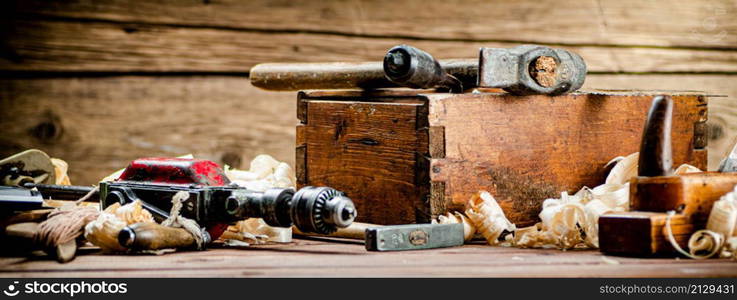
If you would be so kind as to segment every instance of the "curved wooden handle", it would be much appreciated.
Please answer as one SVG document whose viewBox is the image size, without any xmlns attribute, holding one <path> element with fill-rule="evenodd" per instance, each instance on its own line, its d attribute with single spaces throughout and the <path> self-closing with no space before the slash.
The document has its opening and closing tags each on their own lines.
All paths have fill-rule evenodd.
<svg viewBox="0 0 737 300">
<path fill-rule="evenodd" d="M 673 102 L 670 96 L 656 96 L 653 101 L 649 111 L 646 123 L 644 128 L 639 155 L 638 170 L 638 175 L 650 177 L 655 176 L 668 176 L 673 174 L 673 167 L 671 137 L 671 126 L 672 120 Z"/>
<path fill-rule="evenodd" d="M 192 248 L 197 246 L 194 238 L 191 233 L 182 228 L 176 228 L 163 226 L 155 223 L 145 222 L 147 223 L 137 223 L 123 229 L 118 236 L 119 242 L 124 247 L 140 250 L 155 250 L 175 248 Z"/>
</svg>

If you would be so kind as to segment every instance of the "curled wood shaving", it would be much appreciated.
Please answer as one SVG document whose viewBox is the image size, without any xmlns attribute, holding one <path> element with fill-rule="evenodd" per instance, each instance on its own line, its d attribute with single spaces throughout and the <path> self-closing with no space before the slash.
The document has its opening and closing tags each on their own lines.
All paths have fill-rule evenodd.
<svg viewBox="0 0 737 300">
<path fill-rule="evenodd" d="M 223 239 L 233 239 L 242 241 L 253 244 L 259 244 L 266 241 L 282 243 L 289 243 L 292 239 L 292 232 L 291 227 L 287 228 L 272 227 L 268 225 L 260 218 L 251 218 L 237 222 L 234 226 L 229 226 L 226 232 L 228 233 Z"/>
<path fill-rule="evenodd" d="M 737 236 L 737 186 L 733 191 L 723 196 L 717 201 L 714 203 L 708 219 L 706 227 L 707 229 L 721 234 L 726 237 L 730 237 Z"/>
<path fill-rule="evenodd" d="M 127 250 L 118 243 L 118 234 L 126 226 L 141 222 L 155 222 L 150 212 L 143 208 L 141 201 L 135 201 L 122 206 L 118 202 L 106 208 L 96 219 L 85 226 L 85 231 L 84 235 L 87 240 L 93 244 L 101 248 L 105 252 L 111 253 L 114 252 L 123 252 Z"/>
<path fill-rule="evenodd" d="M 121 206 L 120 203 L 116 203 L 107 207 L 103 212 L 109 213 L 114 215 L 121 220 L 128 224 L 133 224 L 141 222 L 154 222 L 153 217 L 149 211 L 143 208 L 141 201 L 137 200 L 135 201 Z"/>
<path fill-rule="evenodd" d="M 493 245 L 497 245 L 500 243 L 499 238 L 504 231 L 512 232 L 517 228 L 506 217 L 503 211 L 491 194 L 485 191 L 480 191 L 471 198 L 467 203 L 467 208 L 465 212 L 471 222 L 479 233 L 486 239 L 488 244 Z"/>
<path fill-rule="evenodd" d="M 689 252 L 685 253 L 674 245 L 675 248 L 687 256 L 696 259 L 704 259 L 712 257 L 718 254 L 721 257 L 734 257 L 737 243 L 737 202 L 737 187 L 731 192 L 726 194 L 714 203 L 705 229 L 693 233 L 689 240 L 688 244 Z M 670 235 L 669 237 L 671 244 L 675 244 Z M 666 228 L 667 232 L 670 233 L 670 228 Z"/>
<path fill-rule="evenodd" d="M 68 163 L 63 160 L 56 158 L 51 158 L 50 161 L 54 167 L 55 177 L 55 184 L 60 185 L 71 185 L 70 179 L 68 175 Z"/>
<path fill-rule="evenodd" d="M 604 183 L 592 189 L 584 187 L 572 196 L 564 191 L 558 199 L 546 199 L 543 203 L 543 209 L 538 216 L 543 221 L 535 226 L 516 230 L 513 245 L 520 247 L 546 248 L 551 247 L 562 249 L 583 248 L 598 248 L 598 219 L 602 214 L 612 211 L 625 211 L 629 209 L 629 182 L 631 178 L 637 176 L 639 153 L 634 153 L 624 157 L 618 157 L 610 161 L 607 165 L 615 163 Z M 676 174 L 682 174 L 702 171 L 695 167 L 683 164 L 676 170 Z"/>
<path fill-rule="evenodd" d="M 225 166 L 225 175 L 234 183 L 242 187 L 256 191 L 265 191 L 271 188 L 294 188 L 296 185 L 296 179 L 294 171 L 287 163 L 281 162 L 266 154 L 262 154 L 257 156 L 251 161 L 249 170 L 238 170 Z M 234 225 L 229 227 L 220 239 L 230 239 L 237 240 L 251 244 L 259 244 L 267 241 L 285 243 L 291 242 L 292 234 L 291 228 L 282 228 L 269 226 L 261 218 L 253 218 L 240 221 Z"/>
<path fill-rule="evenodd" d="M 731 258 L 735 260 L 737 260 L 737 237 L 730 237 L 725 243 L 723 249 L 720 255 L 720 257 L 725 258 Z"/>
<path fill-rule="evenodd" d="M 251 163 L 248 171 L 234 169 L 226 166 L 225 171 L 226 176 L 234 183 L 240 186 L 256 191 L 264 191 L 270 188 L 278 187 L 283 188 L 287 188 L 296 186 L 296 178 L 293 169 L 286 163 L 280 162 L 268 155 L 262 154 L 253 159 Z"/>
<path fill-rule="evenodd" d="M 102 249 L 102 251 L 107 253 L 122 252 L 127 250 L 118 243 L 118 236 L 119 232 L 128 225 L 128 224 L 115 216 L 114 214 L 102 212 L 95 221 L 88 223 L 85 228 L 85 237 L 88 241 Z"/>
<path fill-rule="evenodd" d="M 618 157 L 611 160 L 607 165 L 607 166 L 613 163 L 616 163 L 605 180 L 605 184 L 624 184 L 628 183 L 631 178 L 637 176 L 638 168 L 639 153 L 636 152 L 625 157 Z"/>
<path fill-rule="evenodd" d="M 724 243 L 724 236 L 718 233 L 708 230 L 700 230 L 693 233 L 688 242 L 689 251 L 690 257 L 697 259 L 702 259 L 709 258 L 719 253 Z"/>
</svg>

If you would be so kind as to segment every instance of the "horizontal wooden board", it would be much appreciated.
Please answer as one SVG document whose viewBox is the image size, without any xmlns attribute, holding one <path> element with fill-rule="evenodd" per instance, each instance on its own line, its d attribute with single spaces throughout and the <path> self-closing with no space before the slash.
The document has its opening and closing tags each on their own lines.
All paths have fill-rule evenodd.
<svg viewBox="0 0 737 300">
<path fill-rule="evenodd" d="M 504 42 L 481 42 L 458 40 L 432 41 L 390 37 L 386 38 L 293 32 L 268 32 L 142 24 L 124 24 L 89 21 L 82 22 L 61 20 L 14 21 L 3 35 L 4 50 L 0 52 L 0 70 L 25 71 L 71 72 L 229 72 L 246 73 L 257 63 L 270 62 L 376 61 L 382 59 L 386 51 L 394 45 L 406 43 L 422 48 L 439 58 L 477 58 L 479 47 L 512 47 L 519 44 Z M 737 51 L 717 50 L 582 46 L 568 46 L 563 48 L 582 54 L 591 72 L 737 72 Z"/>
<path fill-rule="evenodd" d="M 737 20 L 733 17 L 737 10 L 737 3 L 729 0 L 714 0 L 603 1 L 549 0 L 495 1 L 475 0 L 471 1 L 413 0 L 398 2 L 390 0 L 371 1 L 267 0 L 245 1 L 232 0 L 200 1 L 156 0 L 132 4 L 124 0 L 102 1 L 65 1 L 15 0 L 7 3 L 15 13 L 36 14 L 59 17 L 206 27 L 220 27 L 239 30 L 292 31 L 328 33 L 347 35 L 478 41 L 501 41 L 566 44 L 625 45 L 710 48 L 734 48 L 737 43 Z"/>
<path fill-rule="evenodd" d="M 250 86 L 246 78 L 221 76 L 169 77 L 128 76 L 124 77 L 25 79 L 0 79 L 0 156 L 6 156 L 28 148 L 38 148 L 69 162 L 73 184 L 92 184 L 113 171 L 123 167 L 131 160 L 143 156 L 165 155 L 169 156 L 193 153 L 197 156 L 232 163 L 240 158 L 242 167 L 248 167 L 248 161 L 257 154 L 268 153 L 281 160 L 293 163 L 296 116 L 296 93 L 262 91 Z M 728 97 L 710 97 L 709 121 L 715 129 L 708 146 L 710 169 L 715 169 L 719 161 L 737 140 L 737 75 L 590 75 L 586 81 L 585 88 L 692 90 L 703 90 L 711 94 L 731 95 Z"/>
<path fill-rule="evenodd" d="M 663 258 L 644 259 L 606 256 L 597 251 L 568 251 L 496 247 L 477 244 L 453 248 L 397 252 L 367 252 L 361 242 L 345 241 L 335 242 L 295 239 L 292 244 L 272 245 L 261 245 L 239 249 L 213 249 L 206 251 L 183 252 L 161 255 L 113 255 L 91 254 L 78 256 L 74 261 L 64 264 L 40 258 L 6 257 L 0 259 L 0 277 L 16 278 L 35 277 L 67 278 L 82 277 L 398 277 L 618 277 L 737 277 L 737 264 L 725 259 L 698 260 Z"/>
<path fill-rule="evenodd" d="M 231 77 L 110 77 L 106 78 L 89 78 L 0 80 L 0 158 L 28 148 L 37 148 L 68 162 L 72 184 L 93 184 L 112 172 L 124 167 L 133 159 L 152 156 L 176 156 L 191 153 L 196 157 L 240 167 L 248 168 L 250 160 L 259 154 L 266 153 L 294 165 L 294 128 L 296 124 L 294 95 L 290 93 L 268 93 L 251 87 L 247 78 Z"/>
</svg>

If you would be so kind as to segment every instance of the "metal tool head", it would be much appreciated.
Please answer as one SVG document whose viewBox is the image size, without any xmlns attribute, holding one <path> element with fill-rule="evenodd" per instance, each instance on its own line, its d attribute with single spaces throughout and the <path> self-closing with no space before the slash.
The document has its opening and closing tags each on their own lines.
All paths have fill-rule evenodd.
<svg viewBox="0 0 737 300">
<path fill-rule="evenodd" d="M 673 174 L 673 166 L 671 136 L 671 129 L 673 105 L 673 100 L 668 96 L 656 96 L 653 100 L 648 114 L 643 133 L 639 155 L 638 170 L 638 176 L 667 176 Z"/>
<path fill-rule="evenodd" d="M 416 224 L 398 225 L 367 228 L 365 234 L 365 246 L 368 251 L 391 251 L 414 250 L 461 246 L 464 242 L 464 235 L 463 224 L 457 223 L 452 224 Z"/>
<path fill-rule="evenodd" d="M 311 232 L 323 234 L 330 234 L 340 228 L 348 227 L 353 221 L 357 215 L 355 207 L 351 199 L 347 197 L 341 192 L 328 187 L 317 187 L 307 186 L 296 192 L 292 199 L 291 206 L 291 217 L 294 225 L 304 232 Z"/>
<path fill-rule="evenodd" d="M 390 49 L 385 56 L 383 62 L 383 67 L 386 78 L 392 82 L 404 87 L 417 88 L 442 88 L 450 90 L 452 92 L 463 92 L 462 83 L 456 78 L 448 73 L 441 67 L 440 63 L 436 60 L 428 53 L 412 46 L 404 45 L 399 45 Z"/>
<path fill-rule="evenodd" d="M 480 48 L 478 86 L 480 87 L 501 88 L 510 93 L 517 95 L 541 94 L 554 95 L 562 94 L 578 90 L 584 83 L 587 70 L 584 60 L 577 54 L 569 51 L 536 45 L 522 45 L 510 49 L 492 48 Z"/>
</svg>

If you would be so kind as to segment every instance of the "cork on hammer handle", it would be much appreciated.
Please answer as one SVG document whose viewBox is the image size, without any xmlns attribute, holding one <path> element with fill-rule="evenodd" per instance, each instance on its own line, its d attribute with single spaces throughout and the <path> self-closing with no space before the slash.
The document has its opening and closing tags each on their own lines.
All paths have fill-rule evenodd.
<svg viewBox="0 0 737 300">
<path fill-rule="evenodd" d="M 638 169 L 638 176 L 644 176 L 648 177 L 659 176 L 667 176 L 673 174 L 673 161 L 672 156 L 671 133 L 673 102 L 670 96 L 656 96 L 653 100 L 648 114 L 643 133 L 639 156 Z"/>
<path fill-rule="evenodd" d="M 192 248 L 196 247 L 196 242 L 192 234 L 182 228 L 176 228 L 163 226 L 155 223 L 147 222 L 145 223 L 137 223 L 123 229 L 118 236 L 119 243 L 124 247 L 139 250 L 155 250 L 175 248 Z"/>
</svg>

